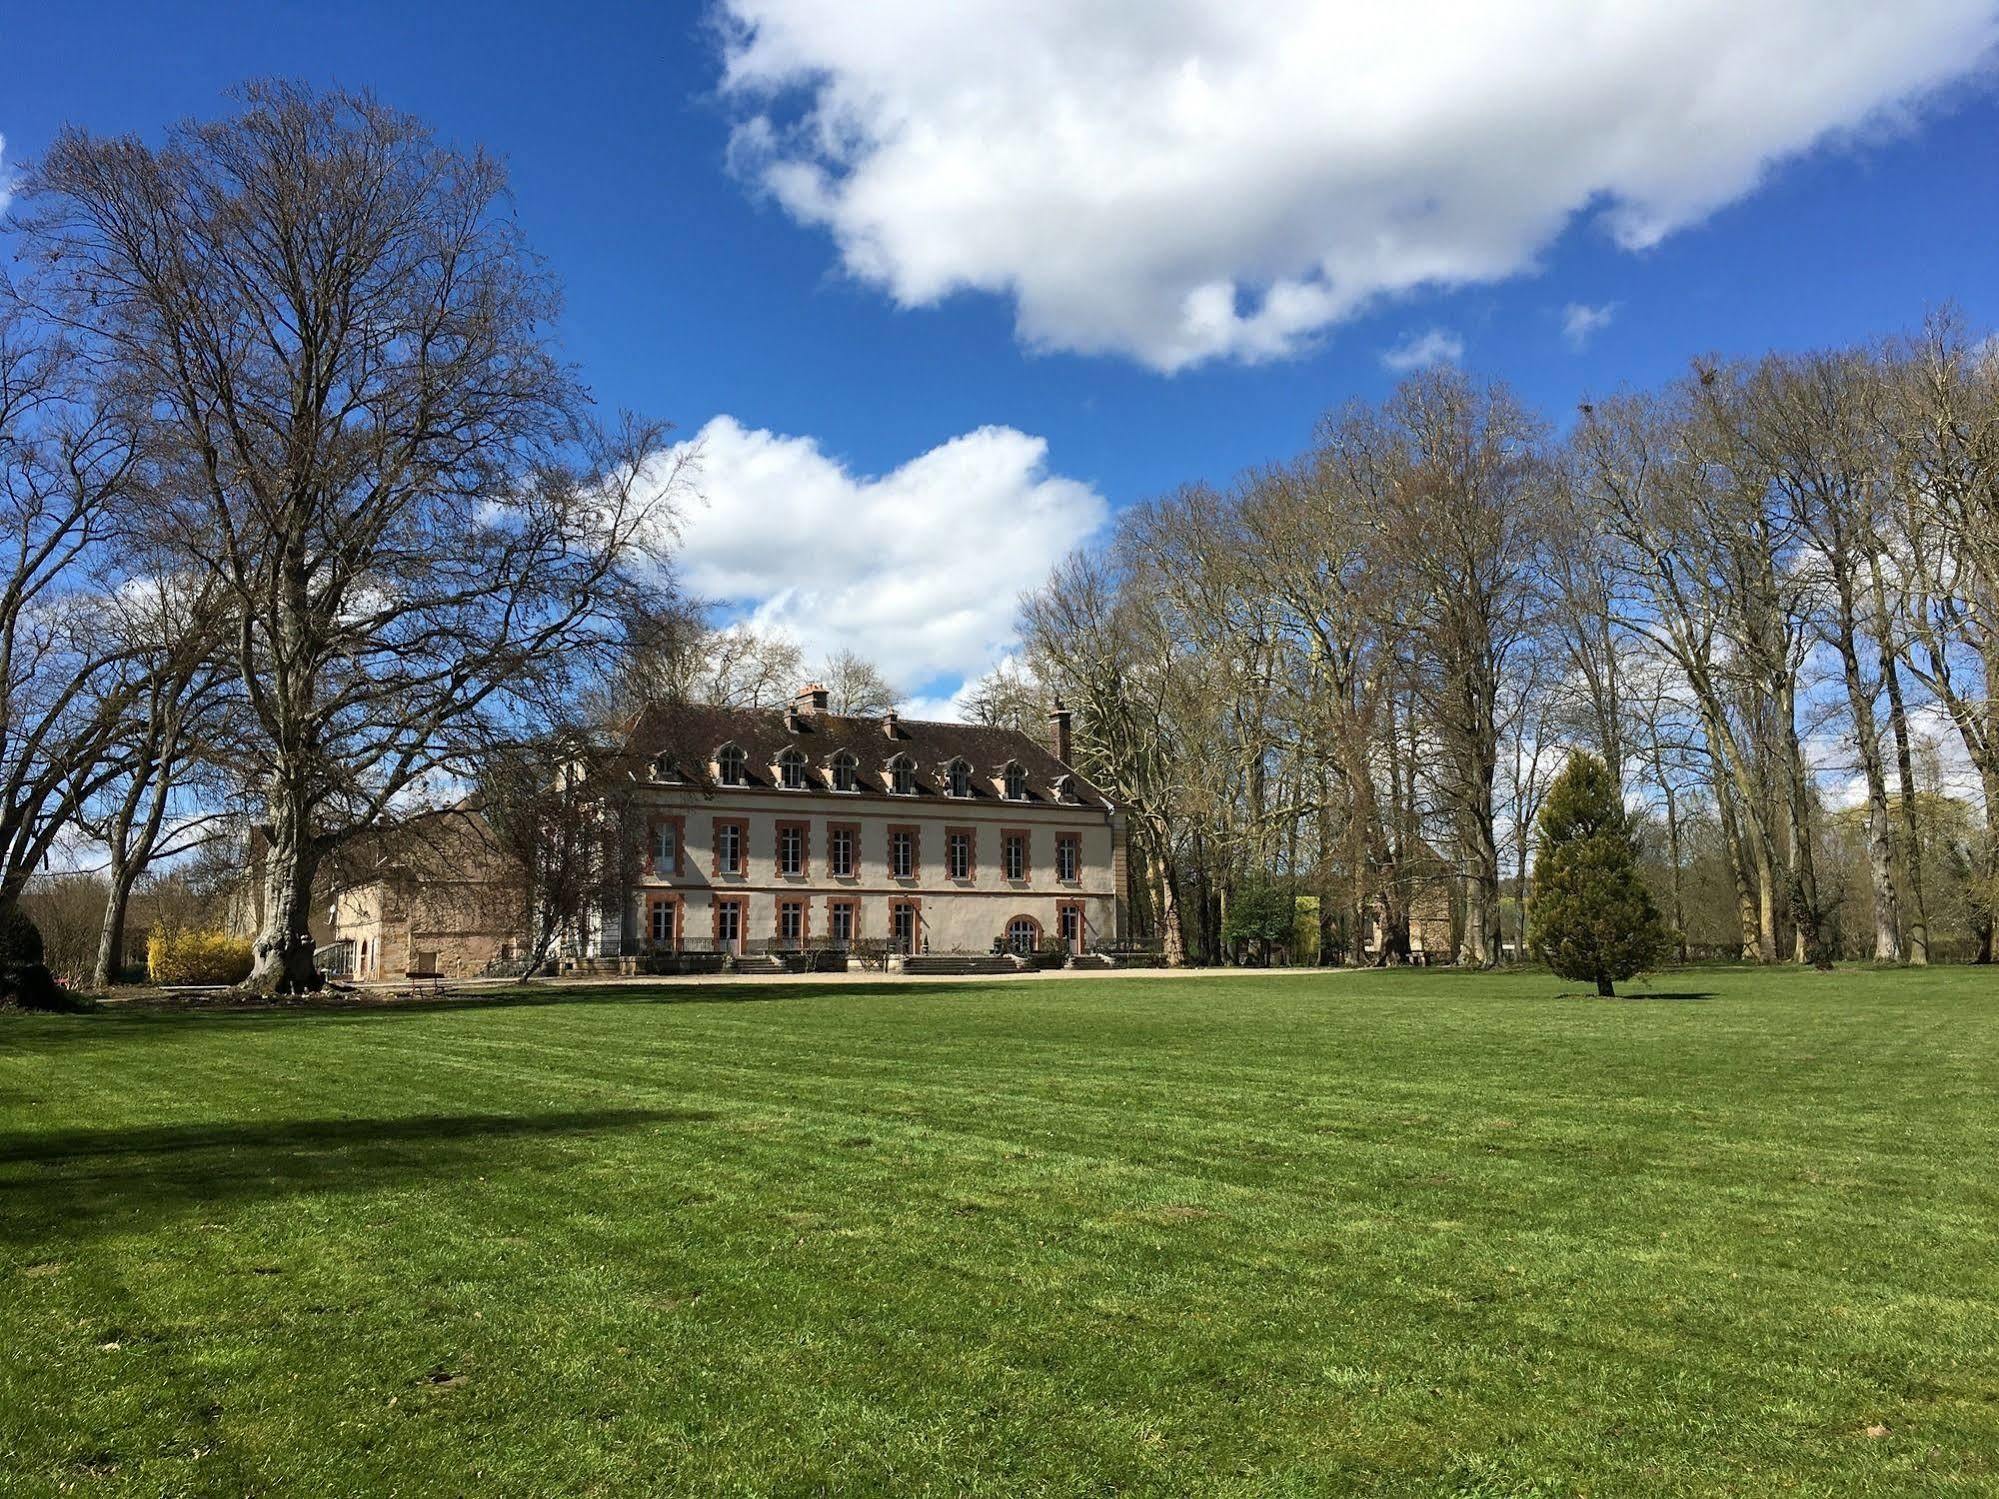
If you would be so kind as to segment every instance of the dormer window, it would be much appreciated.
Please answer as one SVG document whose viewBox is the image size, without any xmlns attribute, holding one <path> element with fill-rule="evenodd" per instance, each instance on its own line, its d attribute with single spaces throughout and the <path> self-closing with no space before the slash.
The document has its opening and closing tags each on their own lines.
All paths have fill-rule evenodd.
<svg viewBox="0 0 1999 1499">
<path fill-rule="evenodd" d="M 679 783 L 682 779 L 679 769 L 668 754 L 660 754 L 652 759 L 650 766 L 650 778 L 656 782 Z"/>
<path fill-rule="evenodd" d="M 803 789 L 806 785 L 806 755 L 796 747 L 788 747 L 780 753 L 778 760 L 781 785 L 787 789 Z"/>
<path fill-rule="evenodd" d="M 832 786 L 836 792 L 854 792 L 857 788 L 858 760 L 851 752 L 841 751 L 833 757 L 831 764 Z"/>
<path fill-rule="evenodd" d="M 962 759 L 955 759 L 947 766 L 948 795 L 955 798 L 969 798 L 972 794 L 972 782 L 971 767 Z"/>
<path fill-rule="evenodd" d="M 721 747 L 716 754 L 717 777 L 720 784 L 733 787 L 743 785 L 745 778 L 746 754 L 739 746 L 728 744 Z"/>
<path fill-rule="evenodd" d="M 1057 800 L 1063 802 L 1073 802 L 1077 799 L 1074 782 L 1075 778 L 1069 775 L 1064 775 L 1057 778 L 1054 784 L 1054 791 Z"/>
<path fill-rule="evenodd" d="M 890 759 L 886 768 L 890 791 L 897 795 L 913 795 L 915 790 L 913 764 L 907 755 L 898 754 Z"/>
<path fill-rule="evenodd" d="M 1003 778 L 1004 793 L 1007 800 L 1020 801 L 1027 799 L 1027 778 L 1024 769 L 1016 762 L 1009 762 L 1004 769 Z"/>
</svg>

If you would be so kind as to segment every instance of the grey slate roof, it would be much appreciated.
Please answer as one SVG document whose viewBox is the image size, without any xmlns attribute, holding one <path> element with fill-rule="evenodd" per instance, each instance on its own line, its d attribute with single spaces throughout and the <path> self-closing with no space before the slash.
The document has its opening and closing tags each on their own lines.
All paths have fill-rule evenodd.
<svg viewBox="0 0 1999 1499">
<path fill-rule="evenodd" d="M 814 713 L 794 718 L 786 709 L 733 709 L 703 705 L 653 704 L 637 715 L 626 737 L 627 769 L 638 779 L 648 779 L 656 762 L 668 765 L 689 785 L 713 787 L 711 764 L 718 748 L 733 743 L 747 756 L 745 786 L 769 788 L 778 785 L 775 768 L 780 752 L 793 745 L 805 753 L 807 787 L 830 791 L 832 758 L 844 749 L 857 758 L 857 787 L 861 792 L 888 796 L 887 764 L 897 753 L 906 754 L 914 765 L 915 796 L 896 796 L 894 800 L 964 805 L 968 799 L 946 796 L 948 764 L 962 757 L 973 773 L 971 802 L 1010 806 L 994 782 L 1009 761 L 1019 763 L 1027 778 L 1027 804 L 1062 805 L 1109 809 L 1109 800 L 1035 738 L 1009 728 L 897 718 L 895 738 L 889 737 L 883 718 Z M 1070 799 L 1058 800 L 1056 781 L 1070 776 Z"/>
</svg>

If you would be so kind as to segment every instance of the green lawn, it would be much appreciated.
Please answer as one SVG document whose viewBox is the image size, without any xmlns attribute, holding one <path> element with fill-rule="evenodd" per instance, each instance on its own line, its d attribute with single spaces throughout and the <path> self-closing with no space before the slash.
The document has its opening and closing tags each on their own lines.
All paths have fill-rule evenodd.
<svg viewBox="0 0 1999 1499">
<path fill-rule="evenodd" d="M 1436 973 L 560 992 L 559 1001 L 368 1010 L 0 1018 L 0 1488 L 9 1493 L 1147 1493 L 1328 1494 L 1999 1493 L 1999 976 L 1963 969 L 1926 974 L 1709 972 L 1665 977 L 1650 1000 L 1562 998 L 1549 978 Z"/>
</svg>

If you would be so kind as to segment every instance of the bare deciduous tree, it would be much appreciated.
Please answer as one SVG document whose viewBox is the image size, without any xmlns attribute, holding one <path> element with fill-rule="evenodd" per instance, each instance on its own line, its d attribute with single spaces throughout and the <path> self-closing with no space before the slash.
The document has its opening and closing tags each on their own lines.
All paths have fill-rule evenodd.
<svg viewBox="0 0 1999 1499">
<path fill-rule="evenodd" d="M 614 637 L 619 594 L 639 585 L 670 531 L 660 512 L 676 481 L 647 471 L 664 447 L 659 427 L 632 421 L 609 433 L 591 427 L 582 388 L 548 344 L 557 291 L 506 215 L 504 171 L 490 158 L 441 147 L 420 123 L 363 95 L 251 84 L 235 117 L 174 127 L 161 147 L 64 130 L 30 179 L 23 237 L 44 271 L 31 294 L 69 328 L 107 382 L 149 413 L 163 460 L 159 534 L 180 539 L 229 600 L 231 652 L 254 733 L 243 736 L 268 854 L 253 986 L 297 991 L 318 984 L 307 921 L 314 872 L 331 851 L 399 806 L 433 773 L 461 765 L 498 716 L 569 687 L 575 663 Z"/>
<path fill-rule="evenodd" d="M 832 713 L 851 715 L 881 715 L 898 706 L 904 698 L 875 664 L 851 650 L 839 650 L 820 665 L 817 681 L 827 689 L 829 708 Z"/>
</svg>

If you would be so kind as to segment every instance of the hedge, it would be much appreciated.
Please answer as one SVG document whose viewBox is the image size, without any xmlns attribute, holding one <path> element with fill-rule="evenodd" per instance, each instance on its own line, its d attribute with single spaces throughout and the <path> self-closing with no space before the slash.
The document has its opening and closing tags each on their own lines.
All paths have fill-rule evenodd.
<svg viewBox="0 0 1999 1499">
<path fill-rule="evenodd" d="M 147 951 L 149 976 L 156 985 L 227 985 L 239 983 L 249 976 L 253 965 L 251 941 L 219 931 L 186 930 L 170 931 L 155 930 L 149 938 Z"/>
</svg>

